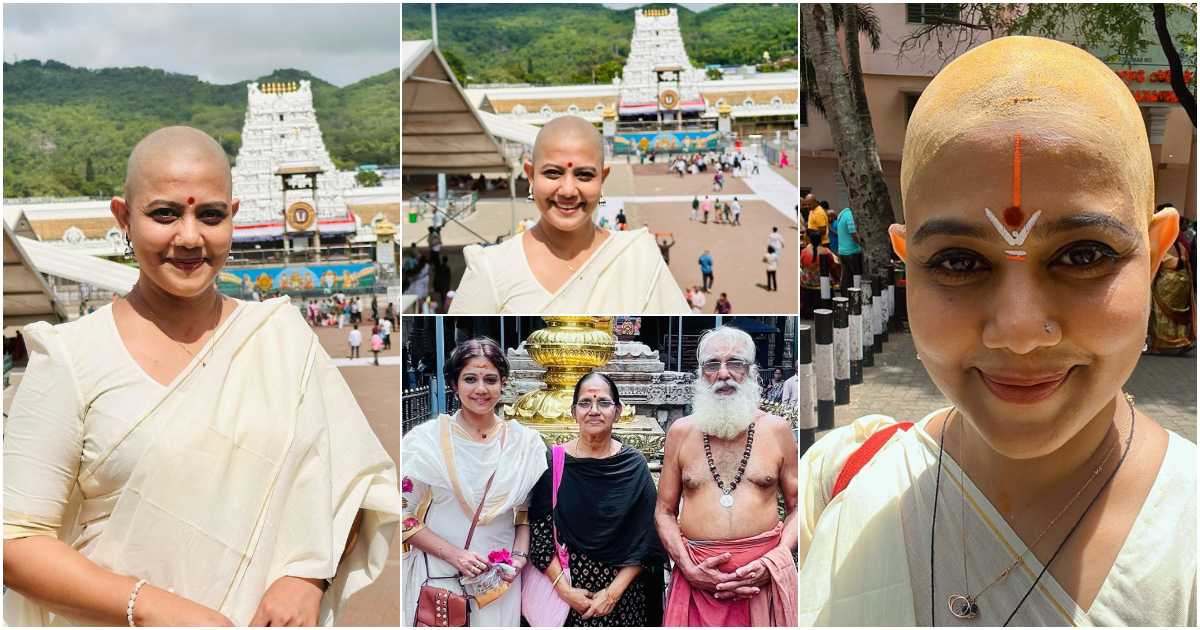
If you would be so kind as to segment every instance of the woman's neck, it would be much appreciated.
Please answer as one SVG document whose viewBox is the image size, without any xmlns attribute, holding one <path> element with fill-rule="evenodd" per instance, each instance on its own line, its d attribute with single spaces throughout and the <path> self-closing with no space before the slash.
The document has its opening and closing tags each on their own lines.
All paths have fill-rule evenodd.
<svg viewBox="0 0 1200 630">
<path fill-rule="evenodd" d="M 581 434 L 576 443 L 576 450 L 578 455 L 587 457 L 598 458 L 602 458 L 608 456 L 612 449 L 611 434 L 593 435 Z"/>
<path fill-rule="evenodd" d="M 531 236 L 546 245 L 554 255 L 570 259 L 576 256 L 593 245 L 599 232 L 597 226 L 589 220 L 578 229 L 569 231 L 563 231 L 551 226 L 545 221 L 540 221 L 530 230 Z"/>
<path fill-rule="evenodd" d="M 161 328 L 168 327 L 187 339 L 202 334 L 214 324 L 214 310 L 219 312 L 222 304 L 221 296 L 214 286 L 197 295 L 186 297 L 177 296 L 165 291 L 144 276 L 140 276 L 134 288 L 126 298 L 142 316 L 152 321 Z M 134 298 L 146 309 L 140 309 L 134 306 Z"/>
<path fill-rule="evenodd" d="M 944 442 L 946 449 L 976 486 L 1008 520 L 1012 514 L 1049 501 L 1056 504 L 1045 506 L 1053 514 L 1064 504 L 1056 498 L 1065 497 L 1067 501 L 1088 481 L 1096 467 L 1103 460 L 1105 465 L 1099 476 L 1110 474 L 1120 454 L 1104 459 L 1108 450 L 1121 449 L 1130 427 L 1129 410 L 1123 396 L 1119 395 L 1108 403 L 1073 437 L 1057 450 L 1039 457 L 1027 459 L 1013 459 L 996 452 L 959 412 L 954 413 Z"/>
<path fill-rule="evenodd" d="M 498 420 L 494 413 L 475 414 L 464 407 L 459 410 L 459 418 L 462 423 L 478 432 L 484 432 L 490 429 L 496 424 Z"/>
</svg>

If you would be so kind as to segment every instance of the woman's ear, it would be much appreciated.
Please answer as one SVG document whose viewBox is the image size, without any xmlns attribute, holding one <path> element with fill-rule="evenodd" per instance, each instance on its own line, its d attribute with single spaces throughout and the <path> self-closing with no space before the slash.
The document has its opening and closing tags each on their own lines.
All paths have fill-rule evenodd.
<svg viewBox="0 0 1200 630">
<path fill-rule="evenodd" d="M 1171 206 L 1154 213 L 1149 226 L 1149 234 L 1151 273 L 1152 278 L 1156 275 L 1164 256 L 1178 236 L 1180 229 L 1180 223 L 1177 210 Z"/>
<path fill-rule="evenodd" d="M 907 263 L 906 242 L 906 227 L 902 224 L 893 224 L 889 227 L 888 231 L 892 246 L 895 251 L 902 261 Z"/>
</svg>

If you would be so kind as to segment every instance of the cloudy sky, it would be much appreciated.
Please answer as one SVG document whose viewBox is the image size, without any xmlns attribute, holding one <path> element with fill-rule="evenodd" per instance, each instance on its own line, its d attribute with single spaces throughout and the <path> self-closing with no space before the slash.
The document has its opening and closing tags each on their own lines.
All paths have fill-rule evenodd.
<svg viewBox="0 0 1200 630">
<path fill-rule="evenodd" d="M 209 83 L 224 84 L 255 78 L 281 68 L 297 68 L 340 87 L 400 66 L 400 4 L 342 5 L 173 5 L 151 4 L 65 5 L 5 4 L 3 8 L 3 53 L 5 62 L 23 59 L 53 59 L 73 66 L 93 68 L 143 66 L 196 76 Z"/>
</svg>

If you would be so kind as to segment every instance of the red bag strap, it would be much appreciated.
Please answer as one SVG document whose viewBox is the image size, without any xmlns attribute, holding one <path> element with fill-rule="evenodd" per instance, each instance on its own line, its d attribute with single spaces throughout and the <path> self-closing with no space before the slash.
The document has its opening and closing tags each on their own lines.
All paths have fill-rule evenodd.
<svg viewBox="0 0 1200 630">
<path fill-rule="evenodd" d="M 913 422 L 900 422 L 881 429 L 870 436 L 847 460 L 843 466 L 835 482 L 830 498 L 831 500 L 843 491 L 851 481 L 861 470 L 883 447 L 897 431 L 907 431 L 913 426 Z"/>
</svg>

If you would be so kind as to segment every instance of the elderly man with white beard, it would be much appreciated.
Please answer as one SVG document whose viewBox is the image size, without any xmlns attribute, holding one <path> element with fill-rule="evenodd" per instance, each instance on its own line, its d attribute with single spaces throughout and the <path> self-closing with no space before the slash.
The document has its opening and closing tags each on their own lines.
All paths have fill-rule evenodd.
<svg viewBox="0 0 1200 630">
<path fill-rule="evenodd" d="M 789 425 L 782 419 L 758 409 L 759 391 L 753 339 L 746 333 L 733 327 L 720 327 L 705 334 L 698 343 L 698 379 L 694 382 L 693 414 L 678 420 L 668 430 L 655 515 L 656 527 L 663 545 L 674 562 L 663 626 L 721 627 L 740 626 L 796 626 L 797 569 L 792 555 L 797 545 L 797 454 Z M 786 506 L 787 520 L 780 522 L 777 507 L 781 493 Z"/>
</svg>

